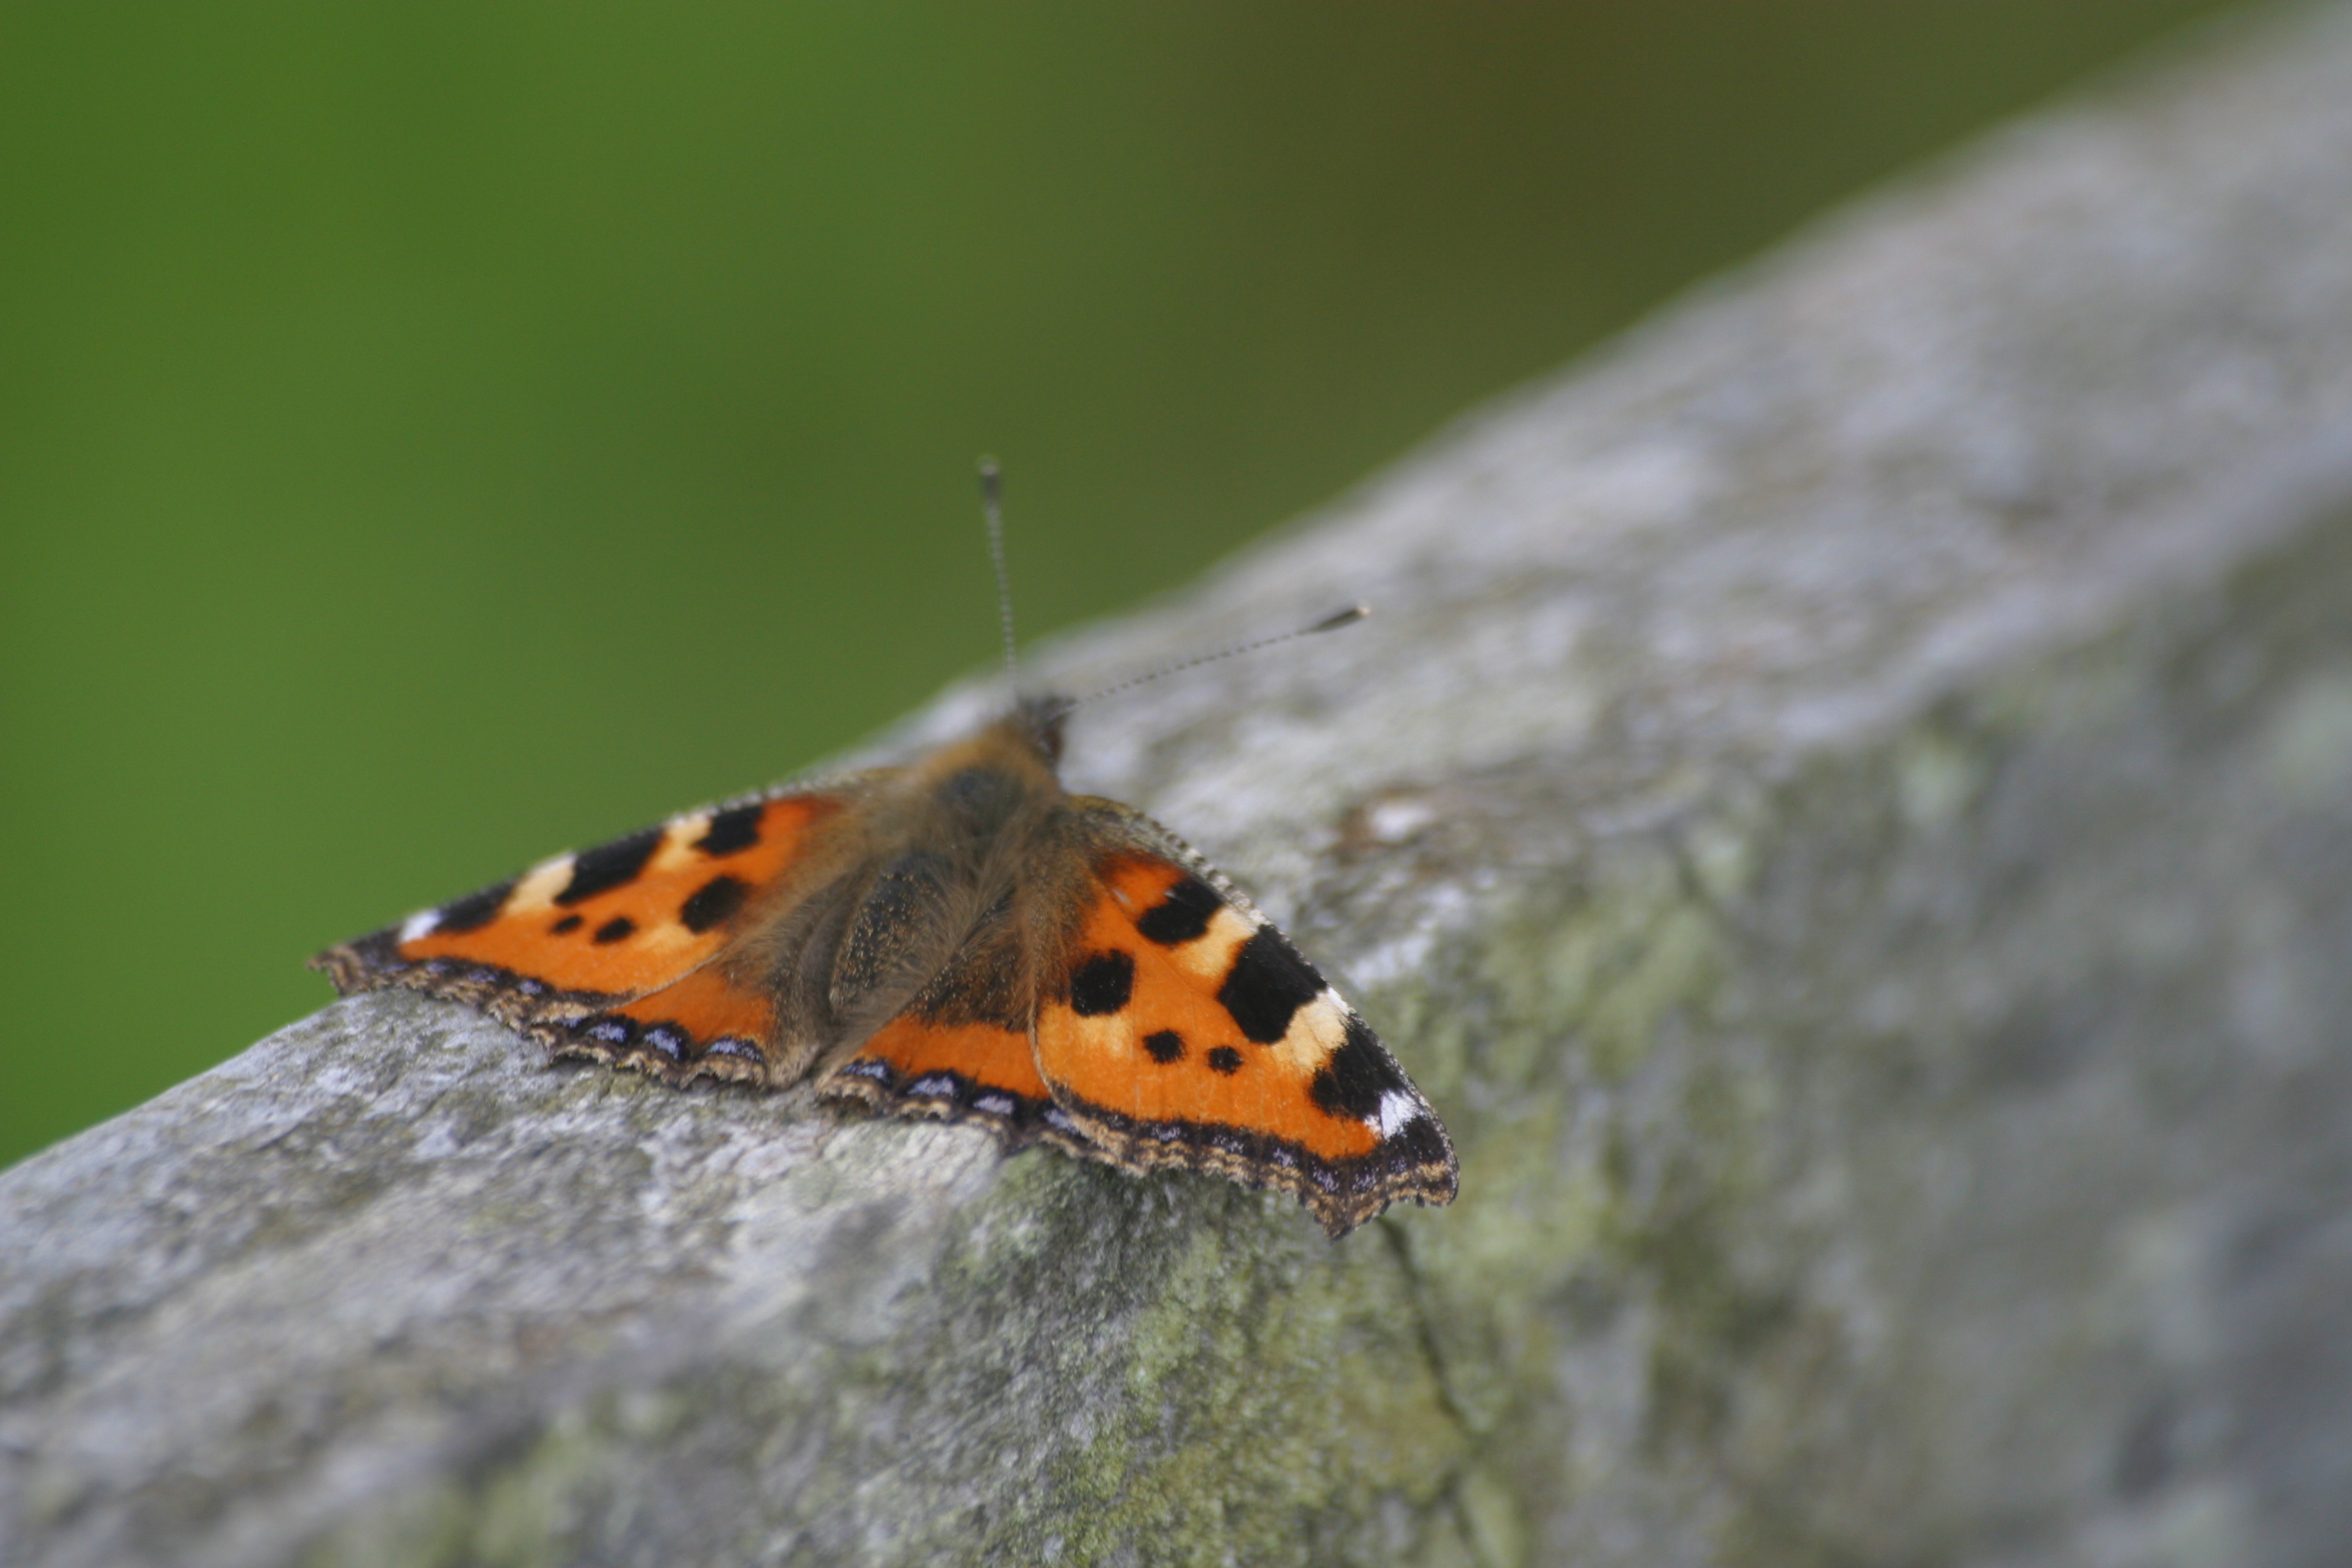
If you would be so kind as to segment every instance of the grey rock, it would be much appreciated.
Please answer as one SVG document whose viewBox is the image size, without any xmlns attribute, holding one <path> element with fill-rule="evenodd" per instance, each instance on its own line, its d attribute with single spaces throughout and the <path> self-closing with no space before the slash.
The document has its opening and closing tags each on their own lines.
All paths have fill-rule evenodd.
<svg viewBox="0 0 2352 1568">
<path fill-rule="evenodd" d="M 2305 1565 L 2352 1553 L 2352 10 L 2276 10 L 1969 150 L 1686 302 L 1568 376 L 1474 416 L 1407 463 L 1152 612 L 1049 649 L 1047 672 L 1081 687 L 1357 597 L 1379 607 L 1368 628 L 1189 674 L 1080 715 L 1071 782 L 1143 805 L 1231 868 L 1350 989 L 1445 1115 L 1464 1156 L 1458 1204 L 1395 1214 L 1334 1246 L 1296 1205 L 1207 1178 L 1133 1179 L 1039 1151 L 1003 1160 L 982 1132 L 850 1121 L 794 1094 L 683 1093 L 593 1070 L 552 1069 L 464 1008 L 385 994 L 341 1004 L 0 1177 L 0 1560 L 53 1564 L 912 1563 Z M 876 749 L 889 755 L 971 723 L 992 699 L 959 689 Z"/>
</svg>

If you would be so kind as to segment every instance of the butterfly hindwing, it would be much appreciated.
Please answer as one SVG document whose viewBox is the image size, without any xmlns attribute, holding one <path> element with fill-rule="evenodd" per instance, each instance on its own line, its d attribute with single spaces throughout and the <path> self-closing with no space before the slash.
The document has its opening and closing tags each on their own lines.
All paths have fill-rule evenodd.
<svg viewBox="0 0 2352 1568">
<path fill-rule="evenodd" d="M 1016 904 L 1009 898 L 987 912 L 944 967 L 905 1008 L 872 1034 L 854 1055 L 828 1074 L 820 1091 L 828 1099 L 855 1101 L 884 1114 L 921 1119 L 978 1121 L 997 1131 L 1010 1148 L 1044 1141 L 1074 1152 L 1093 1153 L 1084 1136 L 1056 1106 L 1036 1068 L 1029 1034 L 1034 991 Z"/>
<path fill-rule="evenodd" d="M 1427 1103 L 1362 1020 L 1283 935 L 1220 875 L 1159 826 L 1118 803 L 1081 797 L 1073 802 L 1090 870 L 1054 952 L 1043 956 L 1034 1029 L 1038 1074 L 1099 1156 L 1133 1168 L 1182 1167 L 1297 1192 L 1335 1236 L 1402 1198 L 1448 1203 L 1457 1184 L 1454 1152 Z"/>
<path fill-rule="evenodd" d="M 640 1070 L 677 1084 L 704 1077 L 760 1085 L 771 1081 L 774 1014 L 773 995 L 766 986 L 739 978 L 723 959 L 705 963 L 667 985 L 621 1004 L 566 1022 L 543 1024 L 533 1032 L 565 1057 L 583 1057 Z"/>
<path fill-rule="evenodd" d="M 508 880 L 330 950 L 311 961 L 345 994 L 395 985 L 469 1003 L 566 1053 L 595 1056 L 677 1076 L 720 1040 L 756 1041 L 763 998 L 715 974 L 688 984 L 784 881 L 846 799 L 837 791 L 798 791 L 693 811 L 592 849 L 554 857 Z M 724 1052 L 700 1070 L 732 1077 L 759 1076 L 737 1070 Z M 641 1005 L 658 994 L 671 1005 Z"/>
</svg>

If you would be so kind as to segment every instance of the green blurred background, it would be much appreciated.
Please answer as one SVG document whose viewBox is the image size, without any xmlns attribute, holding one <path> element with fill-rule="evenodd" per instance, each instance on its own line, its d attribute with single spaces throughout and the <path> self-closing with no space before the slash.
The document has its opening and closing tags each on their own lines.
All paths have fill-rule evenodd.
<svg viewBox="0 0 2352 1568">
<path fill-rule="evenodd" d="M 153 7 L 11 5 L 0 16 L 0 1162 L 148 1097 L 329 999 L 308 953 L 550 853 L 786 773 L 871 729 L 993 654 L 993 607 L 971 500 L 975 453 L 1005 458 L 1026 633 L 1129 605 L 1349 484 L 1475 400 L 1549 368 L 1844 195 L 2218 5 L 2195 0 L 1872 0 L 1496 5 L 1251 3 L 1170 5 L 447 5 Z"/>
</svg>

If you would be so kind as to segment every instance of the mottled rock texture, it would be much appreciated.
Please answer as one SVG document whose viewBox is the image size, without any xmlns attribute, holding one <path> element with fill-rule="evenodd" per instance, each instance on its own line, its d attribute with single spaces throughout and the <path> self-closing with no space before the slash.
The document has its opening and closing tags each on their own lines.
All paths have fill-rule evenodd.
<svg viewBox="0 0 2352 1568">
<path fill-rule="evenodd" d="M 1134 1180 L 1042 1152 L 1004 1161 L 974 1131 L 853 1122 L 806 1103 L 542 1068 L 506 1033 L 453 1006 L 383 994 L 330 1007 L 217 1069 L 0 1176 L 0 1559 L 38 1564 L 1009 1563 L 2120 1565 L 2340 1563 L 2352 1547 L 2352 8 L 2277 11 L 1990 142 L 1829 224 L 1575 371 L 1492 410 L 1181 599 L 1051 652 L 1052 673 L 1087 682 L 1356 597 L 1380 606 L 1368 628 L 1193 673 L 1080 716 L 1071 782 L 1144 805 L 1220 859 L 1346 982 L 1446 1116 L 1464 1156 L 1459 1204 L 1393 1215 L 1334 1246 L 1297 1207 L 1202 1178 Z M 881 752 L 969 723 L 985 698 L 953 692 Z"/>
</svg>

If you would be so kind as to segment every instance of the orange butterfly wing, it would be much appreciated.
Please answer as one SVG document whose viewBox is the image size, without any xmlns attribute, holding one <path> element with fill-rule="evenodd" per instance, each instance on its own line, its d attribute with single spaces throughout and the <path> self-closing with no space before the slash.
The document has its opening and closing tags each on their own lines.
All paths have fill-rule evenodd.
<svg viewBox="0 0 2352 1568">
<path fill-rule="evenodd" d="M 1056 1102 L 1101 1157 L 1130 1168 L 1186 1167 L 1297 1193 L 1335 1237 L 1403 1198 L 1444 1205 L 1457 1189 L 1456 1157 L 1433 1110 L 1365 1024 L 1284 937 L 1213 868 L 1155 824 L 1112 801 L 1079 800 L 1092 876 L 1065 948 L 1044 963 L 1034 1017 L 1035 1066 Z"/>
<path fill-rule="evenodd" d="M 397 986 L 467 1002 L 567 1054 L 588 1055 L 679 1079 L 700 1075 L 761 1079 L 771 1002 L 759 988 L 739 984 L 710 962 L 803 858 L 825 823 L 849 802 L 842 792 L 785 793 L 691 812 L 590 850 L 555 857 L 504 882 L 332 949 L 311 960 L 343 993 Z"/>
<path fill-rule="evenodd" d="M 1166 830 L 1116 802 L 1071 796 L 1022 885 L 984 915 L 938 973 L 824 1079 L 820 1092 L 891 1115 L 981 1121 L 1015 1145 L 1040 1141 L 1132 1171 L 1178 1166 L 1297 1193 L 1336 1237 L 1402 1199 L 1449 1203 L 1458 1183 L 1454 1152 L 1430 1107 L 1361 1019 L 1244 897 Z M 730 945 L 841 868 L 841 854 L 823 851 L 827 826 L 881 773 L 828 789 L 778 794 L 688 814 L 591 850 L 557 857 L 506 881 L 322 953 L 313 960 L 344 994 L 394 985 L 467 1002 L 554 1047 L 683 1081 L 702 1075 L 753 1082 L 789 1082 L 807 1065 L 778 1058 L 777 1005 L 754 940 Z"/>
</svg>

